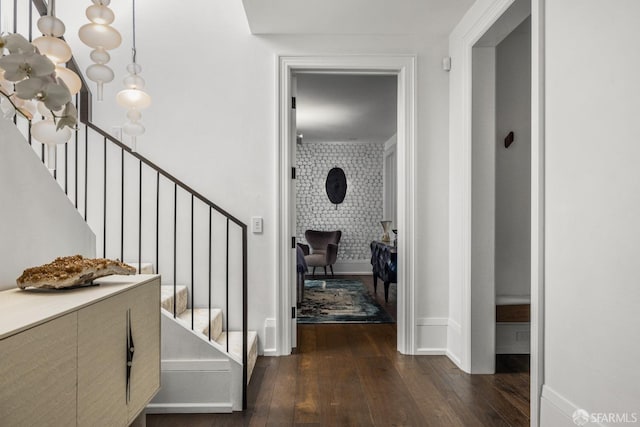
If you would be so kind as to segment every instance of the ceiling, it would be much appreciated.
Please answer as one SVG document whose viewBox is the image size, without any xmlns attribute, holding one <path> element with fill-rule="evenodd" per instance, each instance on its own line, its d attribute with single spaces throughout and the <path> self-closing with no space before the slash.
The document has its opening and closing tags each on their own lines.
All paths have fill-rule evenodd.
<svg viewBox="0 0 640 427">
<path fill-rule="evenodd" d="M 302 143 L 356 141 L 374 143 L 383 143 L 396 133 L 397 107 L 397 77 L 393 75 L 358 75 L 299 73 L 297 77 L 296 112 L 297 133 L 303 135 Z"/>
<path fill-rule="evenodd" d="M 475 0 L 260 0 L 242 0 L 251 32 L 255 34 L 371 34 L 385 35 L 412 34 L 448 34 Z"/>
</svg>

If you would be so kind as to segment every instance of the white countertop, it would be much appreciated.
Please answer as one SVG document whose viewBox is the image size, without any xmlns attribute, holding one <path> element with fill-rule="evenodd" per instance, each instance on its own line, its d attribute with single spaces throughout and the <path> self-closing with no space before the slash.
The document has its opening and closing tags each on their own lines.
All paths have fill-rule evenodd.
<svg viewBox="0 0 640 427">
<path fill-rule="evenodd" d="M 17 288 L 0 292 L 0 339 L 2 339 L 38 325 L 60 316 L 124 291 L 130 288 L 135 287 L 156 279 L 160 275 L 152 274 L 143 274 L 139 275 L 111 275 L 93 281 L 99 286 L 93 286 L 64 290 L 30 289 L 24 290 Z"/>
</svg>

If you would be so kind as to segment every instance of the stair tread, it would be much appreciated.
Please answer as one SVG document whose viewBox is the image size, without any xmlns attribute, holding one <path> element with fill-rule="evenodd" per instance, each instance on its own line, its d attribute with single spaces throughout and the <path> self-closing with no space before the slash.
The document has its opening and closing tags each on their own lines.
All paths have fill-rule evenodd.
<svg viewBox="0 0 640 427">
<path fill-rule="evenodd" d="M 209 309 L 205 308 L 196 308 L 193 312 L 193 317 L 194 323 L 193 330 L 208 336 L 209 330 Z M 210 310 L 211 314 L 211 339 L 215 340 L 220 334 L 222 330 L 222 310 L 217 308 L 213 308 Z M 191 328 L 191 317 L 192 309 L 185 309 L 181 314 L 176 317 L 186 324 L 187 327 Z"/>
<path fill-rule="evenodd" d="M 141 269 L 140 274 L 154 274 L 154 270 L 153 265 L 152 263 L 142 262 L 141 265 Z M 125 263 L 135 268 L 138 273 L 138 262 L 133 262 L 125 261 Z"/>
<path fill-rule="evenodd" d="M 161 287 L 161 307 L 173 314 L 174 285 L 166 285 Z M 178 285 L 174 288 L 177 294 L 176 309 L 176 315 L 180 315 L 187 308 L 188 290 L 187 286 Z"/>
</svg>

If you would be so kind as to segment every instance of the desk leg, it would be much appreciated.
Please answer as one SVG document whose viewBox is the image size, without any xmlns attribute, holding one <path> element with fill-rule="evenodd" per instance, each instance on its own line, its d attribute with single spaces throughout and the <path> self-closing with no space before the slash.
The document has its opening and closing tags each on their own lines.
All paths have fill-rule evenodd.
<svg viewBox="0 0 640 427">
<path fill-rule="evenodd" d="M 385 298 L 385 302 L 388 302 L 388 294 L 389 290 L 390 282 L 386 281 L 384 283 Z"/>
</svg>

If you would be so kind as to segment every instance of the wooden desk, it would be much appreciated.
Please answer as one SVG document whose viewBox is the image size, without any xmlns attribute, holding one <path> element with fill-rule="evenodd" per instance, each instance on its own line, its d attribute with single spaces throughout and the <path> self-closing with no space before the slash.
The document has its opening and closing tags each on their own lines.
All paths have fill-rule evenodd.
<svg viewBox="0 0 640 427">
<path fill-rule="evenodd" d="M 378 241 L 372 241 L 370 245 L 371 251 L 371 261 L 373 273 L 374 292 L 377 292 L 377 279 L 379 278 L 384 282 L 385 296 L 385 302 L 388 302 L 388 292 L 390 283 L 397 283 L 397 248 L 386 243 Z"/>
</svg>

